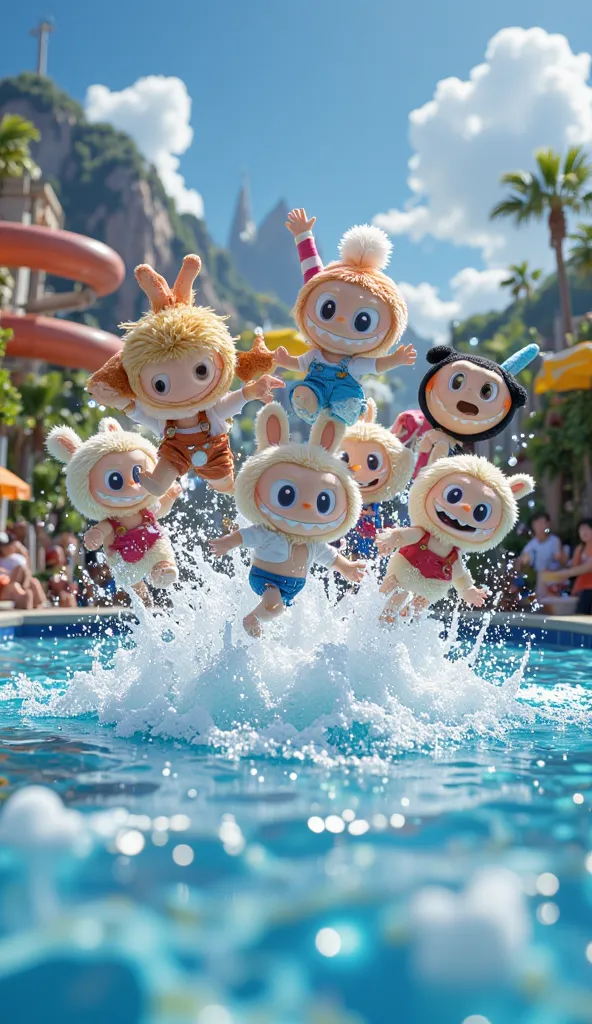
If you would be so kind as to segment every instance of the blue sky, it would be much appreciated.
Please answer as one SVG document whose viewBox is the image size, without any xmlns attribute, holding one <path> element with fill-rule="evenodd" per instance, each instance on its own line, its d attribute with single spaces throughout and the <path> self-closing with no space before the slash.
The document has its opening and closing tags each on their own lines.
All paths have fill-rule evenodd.
<svg viewBox="0 0 592 1024">
<path fill-rule="evenodd" d="M 182 157 L 180 169 L 189 187 L 198 189 L 204 199 L 206 219 L 217 242 L 225 242 L 243 168 L 249 173 L 255 218 L 260 219 L 280 196 L 317 214 L 318 232 L 325 256 L 333 255 L 341 231 L 393 208 L 402 210 L 410 196 L 407 163 L 413 151 L 409 138 L 409 112 L 431 100 L 438 81 L 453 75 L 466 80 L 471 69 L 482 61 L 489 40 L 503 27 L 537 27 L 566 36 L 574 54 L 586 49 L 592 38 L 592 5 L 583 2 L 558 5 L 557 0 L 413 0 L 404 4 L 394 0 L 318 0 L 312 5 L 289 0 L 217 0 L 176 0 L 173 5 L 106 0 L 98 4 L 73 4 L 71 0 L 51 0 L 47 12 L 26 1 L 3 12 L 2 35 L 11 45 L 3 48 L 1 71 L 7 75 L 34 67 L 35 41 L 27 34 L 42 12 L 53 15 L 57 28 L 50 42 L 49 71 L 55 82 L 83 103 L 88 86 L 99 83 L 116 92 L 149 75 L 176 76 L 183 81 L 192 100 L 193 144 Z M 427 233 L 418 242 L 398 234 L 391 273 L 415 286 L 428 281 L 445 300 L 451 297 L 450 278 L 463 268 L 488 266 L 479 246 L 458 244 L 454 236 L 436 240 Z"/>
</svg>

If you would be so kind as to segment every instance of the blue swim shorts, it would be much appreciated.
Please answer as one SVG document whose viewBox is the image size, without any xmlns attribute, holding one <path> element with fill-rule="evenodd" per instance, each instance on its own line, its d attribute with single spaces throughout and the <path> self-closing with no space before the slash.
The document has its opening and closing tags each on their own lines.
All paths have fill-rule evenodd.
<svg viewBox="0 0 592 1024">
<path fill-rule="evenodd" d="M 294 599 L 304 587 L 306 582 L 306 577 L 288 577 L 273 573 L 252 565 L 249 576 L 249 583 L 254 592 L 262 597 L 269 587 L 276 587 L 279 591 L 285 605 L 289 607 L 293 604 Z"/>
</svg>

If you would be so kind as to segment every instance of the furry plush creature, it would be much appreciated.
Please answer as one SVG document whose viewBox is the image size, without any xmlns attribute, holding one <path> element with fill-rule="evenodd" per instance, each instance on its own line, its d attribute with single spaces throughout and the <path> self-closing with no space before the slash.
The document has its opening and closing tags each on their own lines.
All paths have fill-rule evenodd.
<svg viewBox="0 0 592 1024">
<path fill-rule="evenodd" d="M 268 376 L 246 384 L 240 391 L 229 392 L 234 375 L 248 370 L 249 375 L 273 364 L 273 358 L 259 337 L 251 352 L 246 354 L 243 369 L 225 319 L 209 308 L 195 306 L 192 285 L 201 268 L 201 260 L 196 254 L 185 256 L 181 270 L 172 288 L 147 264 L 136 267 L 135 276 L 150 302 L 150 310 L 137 321 L 124 323 L 123 349 L 90 378 L 88 389 L 98 403 L 119 409 L 163 438 L 155 471 L 143 475 L 142 481 L 147 490 L 158 496 L 164 494 L 176 478 L 191 470 L 204 478 L 217 490 L 230 491 L 233 485 L 234 462 L 229 443 L 227 421 L 241 410 L 247 400 L 271 401 L 273 388 L 283 386 L 282 382 Z"/>
<path fill-rule="evenodd" d="M 252 525 L 211 542 L 212 550 L 220 556 L 240 545 L 254 549 L 249 585 L 263 599 L 244 621 L 245 629 L 253 635 L 260 635 L 261 622 L 273 618 L 285 610 L 304 586 L 309 568 L 314 562 L 331 567 L 350 580 L 360 580 L 364 570 L 364 562 L 349 562 L 329 543 L 342 538 L 357 521 L 361 508 L 360 492 L 346 466 L 337 454 L 344 428 L 325 416 L 317 420 L 307 444 L 291 442 L 287 415 L 279 403 L 272 403 L 259 412 L 256 425 L 257 451 L 244 462 L 236 480 L 235 497 L 238 510 Z"/>
<path fill-rule="evenodd" d="M 98 521 L 84 535 L 85 546 L 92 551 L 104 546 L 107 561 L 119 586 L 136 588 L 145 579 L 157 587 L 170 586 L 178 577 L 174 554 L 169 540 L 158 522 L 170 509 L 181 488 L 176 484 L 160 503 L 138 483 L 141 471 L 149 471 L 156 465 L 157 451 L 152 443 L 137 433 L 124 431 L 116 420 L 106 416 L 100 423 L 99 432 L 84 442 L 69 426 L 54 427 L 46 439 L 47 450 L 55 458 L 66 465 L 66 488 L 73 505 L 85 518 Z"/>
<path fill-rule="evenodd" d="M 312 423 L 323 412 L 351 427 L 367 407 L 360 380 L 366 374 L 380 374 L 396 367 L 413 364 L 416 354 L 412 346 L 401 346 L 391 355 L 386 354 L 400 338 L 407 324 L 407 310 L 405 302 L 393 280 L 384 273 L 390 257 L 391 245 L 385 233 L 370 225 L 355 226 L 345 233 L 339 245 L 340 259 L 323 268 L 312 233 L 315 218 L 307 218 L 305 210 L 291 211 L 287 225 L 296 242 L 304 280 L 294 308 L 295 320 L 310 351 L 297 359 L 280 347 L 275 353 L 277 364 L 288 369 L 306 371 L 305 380 L 294 387 L 291 397 L 293 409 L 306 422 Z"/>
<path fill-rule="evenodd" d="M 412 526 L 387 531 L 377 538 L 380 554 L 393 553 L 381 590 L 392 595 L 385 609 L 385 618 L 389 619 L 408 603 L 410 595 L 420 599 L 416 607 L 424 607 L 445 597 L 452 585 L 467 603 L 481 607 L 487 592 L 476 586 L 463 562 L 463 554 L 488 551 L 498 546 L 514 526 L 518 517 L 518 500 L 534 490 L 534 481 L 528 475 L 518 474 L 508 477 L 486 459 L 475 455 L 462 455 L 432 460 L 412 484 L 409 494 L 409 515 Z"/>
</svg>

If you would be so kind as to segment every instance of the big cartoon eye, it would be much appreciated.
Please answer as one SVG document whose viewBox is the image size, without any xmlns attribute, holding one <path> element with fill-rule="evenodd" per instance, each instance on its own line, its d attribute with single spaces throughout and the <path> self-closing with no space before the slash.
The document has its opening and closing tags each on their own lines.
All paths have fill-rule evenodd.
<svg viewBox="0 0 592 1024">
<path fill-rule="evenodd" d="M 463 496 L 462 488 L 457 485 L 450 485 L 444 490 L 443 497 L 446 502 L 450 504 L 454 504 L 458 503 L 462 500 Z"/>
<path fill-rule="evenodd" d="M 344 463 L 349 464 L 349 454 L 345 451 L 344 450 L 341 454 L 341 459 Z"/>
<path fill-rule="evenodd" d="M 132 477 L 135 483 L 140 484 L 141 480 L 141 473 L 142 467 L 139 465 L 134 465 L 132 469 Z"/>
<path fill-rule="evenodd" d="M 383 463 L 383 458 L 380 452 L 371 452 L 367 457 L 367 465 L 370 470 L 374 471 L 381 470 Z"/>
<path fill-rule="evenodd" d="M 325 321 L 331 320 L 335 315 L 337 308 L 337 302 L 335 297 L 329 293 L 322 293 L 320 297 L 317 300 L 315 306 L 315 311 L 318 318 Z"/>
<path fill-rule="evenodd" d="M 336 499 L 335 493 L 331 490 L 323 490 L 317 497 L 316 505 L 319 514 L 325 516 L 329 514 L 335 509 Z"/>
<path fill-rule="evenodd" d="M 496 398 L 499 392 L 499 387 L 497 383 L 493 381 L 484 383 L 480 390 L 480 396 L 484 402 L 491 402 Z"/>
<path fill-rule="evenodd" d="M 291 482 L 287 480 L 278 480 L 271 486 L 270 493 L 271 500 L 276 506 L 284 508 L 291 508 L 295 503 L 298 496 L 298 491 L 295 485 Z"/>
<path fill-rule="evenodd" d="M 105 486 L 112 491 L 120 491 L 124 485 L 124 478 L 121 472 L 116 470 L 106 471 L 104 476 Z"/>
<path fill-rule="evenodd" d="M 380 316 L 377 310 L 371 307 L 363 307 L 356 311 L 352 320 L 353 328 L 359 333 L 367 333 L 376 328 L 379 322 Z"/>
<path fill-rule="evenodd" d="M 477 523 L 484 523 L 489 519 L 492 513 L 492 506 L 485 502 L 481 502 L 473 509 L 473 517 Z"/>
<path fill-rule="evenodd" d="M 162 396 L 167 395 L 170 391 L 171 385 L 169 376 L 165 372 L 154 376 L 150 382 L 155 393 Z"/>
<path fill-rule="evenodd" d="M 458 372 L 453 375 L 450 379 L 449 384 L 449 389 L 453 391 L 457 391 L 461 390 L 464 386 L 466 382 L 466 376 L 463 372 Z"/>
<path fill-rule="evenodd" d="M 214 367 L 211 361 L 206 358 L 202 358 L 196 365 L 194 369 L 194 376 L 201 382 L 205 382 L 213 377 L 214 371 Z"/>
</svg>

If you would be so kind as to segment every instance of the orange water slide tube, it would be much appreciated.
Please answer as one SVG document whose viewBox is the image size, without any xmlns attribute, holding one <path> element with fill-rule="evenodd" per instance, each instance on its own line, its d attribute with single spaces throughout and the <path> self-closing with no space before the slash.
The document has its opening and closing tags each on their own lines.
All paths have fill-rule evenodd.
<svg viewBox="0 0 592 1024">
<path fill-rule="evenodd" d="M 120 287 L 125 275 L 125 265 L 116 252 L 101 242 L 75 233 L 6 221 L 0 221 L 0 265 L 13 268 L 26 267 L 82 283 L 92 289 L 98 298 L 107 295 Z M 41 360 L 65 367 L 94 371 L 122 347 L 118 337 L 101 330 L 60 318 L 31 315 L 2 314 L 1 325 L 15 333 L 7 348 L 7 356 Z"/>
</svg>

